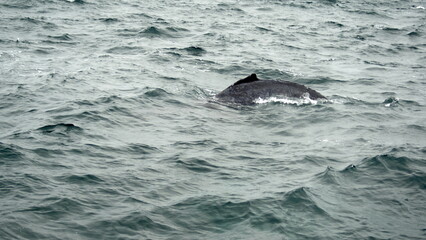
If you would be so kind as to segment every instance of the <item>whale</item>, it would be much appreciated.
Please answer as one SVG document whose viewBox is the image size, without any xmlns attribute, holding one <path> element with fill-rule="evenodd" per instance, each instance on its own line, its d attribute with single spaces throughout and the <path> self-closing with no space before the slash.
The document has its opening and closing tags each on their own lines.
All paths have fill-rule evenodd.
<svg viewBox="0 0 426 240">
<path fill-rule="evenodd" d="M 247 77 L 236 82 L 222 91 L 215 95 L 215 97 L 219 102 L 232 103 L 244 105 L 254 105 L 258 99 L 266 99 L 274 97 L 283 98 L 308 98 L 312 100 L 323 99 L 328 99 L 318 92 L 301 84 L 288 81 L 278 80 L 264 80 L 258 79 L 257 75 L 254 73 Z"/>
</svg>

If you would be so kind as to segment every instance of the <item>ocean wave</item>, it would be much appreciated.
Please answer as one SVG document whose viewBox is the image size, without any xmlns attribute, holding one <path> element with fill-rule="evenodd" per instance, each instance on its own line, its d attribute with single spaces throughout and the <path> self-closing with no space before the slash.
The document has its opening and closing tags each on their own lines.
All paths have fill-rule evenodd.
<svg viewBox="0 0 426 240">
<path fill-rule="evenodd" d="M 324 171 L 316 175 L 315 178 L 319 179 L 319 180 L 322 184 L 331 185 L 339 185 L 340 183 L 336 172 L 335 169 L 331 168 L 332 167 L 327 167 Z"/>
<path fill-rule="evenodd" d="M 142 47 L 134 46 L 115 46 L 117 47 L 108 48 L 110 49 L 106 50 L 106 53 L 115 54 L 123 54 L 128 55 L 130 54 L 132 55 L 144 53 L 147 51 Z"/>
<path fill-rule="evenodd" d="M 78 113 L 64 114 L 54 116 L 55 119 L 59 120 L 63 120 L 65 119 L 69 120 L 82 121 L 80 120 L 85 119 L 91 122 L 104 122 L 108 124 L 114 125 L 118 123 L 109 118 L 99 111 L 94 110 L 92 111 L 83 111 Z"/>
<path fill-rule="evenodd" d="M 204 48 L 195 46 L 191 46 L 189 47 L 177 49 L 178 48 L 171 48 L 167 50 L 176 51 L 178 51 L 173 53 L 176 54 L 180 56 L 183 54 L 179 54 L 182 53 L 184 53 L 188 55 L 196 56 L 200 56 L 204 55 L 207 51 Z M 180 53 L 176 53 L 179 52 L 181 52 Z"/>
<path fill-rule="evenodd" d="M 48 125 L 41 127 L 38 129 L 37 130 L 41 131 L 43 133 L 49 134 L 52 133 L 56 133 L 75 132 L 81 132 L 83 129 L 73 124 L 69 123 L 57 123 L 59 124 L 49 125 Z"/>
<path fill-rule="evenodd" d="M 319 228 L 323 227 L 322 221 L 334 221 L 329 214 L 316 203 L 313 197 L 307 188 L 300 187 L 286 193 L 280 198 L 267 198 L 253 199 L 244 201 L 232 200 L 227 200 L 217 196 L 202 196 L 189 198 L 182 201 L 167 208 L 163 207 L 157 209 L 153 212 L 169 219 L 169 225 L 181 228 L 196 234 L 220 233 L 226 230 L 231 231 L 246 226 L 266 234 L 273 232 L 280 234 L 283 237 L 308 236 L 314 232 L 315 228 Z M 299 231 L 311 223 L 316 223 L 313 228 L 306 230 L 303 234 Z M 178 219 L 176 215 L 180 216 Z"/>
<path fill-rule="evenodd" d="M 43 203 L 39 205 L 28 207 L 20 211 L 23 212 L 30 212 L 35 215 L 40 215 L 50 220 L 58 220 L 63 218 L 67 216 L 73 215 L 80 212 L 84 212 L 85 206 L 77 200 L 65 197 L 53 197 L 44 199 Z"/>
<path fill-rule="evenodd" d="M 195 158 L 183 159 L 178 156 L 176 157 L 181 160 L 176 161 L 177 166 L 180 166 L 191 171 L 193 171 L 199 173 L 206 173 L 210 172 L 217 171 L 221 168 L 211 163 L 212 161 L 205 160 L 197 158 Z"/>
<path fill-rule="evenodd" d="M 145 144 L 136 143 L 132 143 L 124 145 L 121 147 L 103 146 L 95 144 L 85 144 L 85 147 L 93 154 L 101 154 L 98 156 L 103 157 L 102 153 L 108 153 L 112 155 L 107 158 L 115 158 L 112 156 L 116 155 L 125 154 L 130 154 L 136 156 L 142 157 L 143 155 L 147 155 L 162 152 L 159 148 Z"/>
<path fill-rule="evenodd" d="M 67 175 L 55 177 L 55 180 L 71 184 L 86 185 L 95 185 L 104 183 L 104 182 L 101 178 L 97 176 L 92 174 L 78 175 L 72 174 L 74 175 Z"/>
<path fill-rule="evenodd" d="M 212 232 L 223 231 L 220 229 L 230 229 L 250 218 L 252 214 L 250 208 L 250 202 L 235 202 L 223 199 L 216 196 L 201 196 L 199 197 L 194 197 L 186 199 L 167 208 L 163 208 L 156 210 L 164 216 L 170 216 L 173 224 L 188 229 L 185 231 L 194 231 L 199 233 L 206 232 Z M 177 212 L 182 216 L 179 218 L 173 217 Z"/>
<path fill-rule="evenodd" d="M 317 216 L 320 218 L 330 218 L 330 215 L 316 203 L 315 198 L 310 192 L 309 188 L 304 187 L 300 187 L 284 194 L 284 199 L 280 202 L 281 207 L 286 209 L 290 209 L 302 212 L 301 218 L 305 215 Z M 309 209 L 309 211 L 305 213 L 304 209 Z M 315 221 L 312 218 L 311 221 Z"/>
<path fill-rule="evenodd" d="M 122 213 L 110 218 L 106 218 L 101 216 L 99 217 L 103 220 L 97 220 L 89 225 L 90 228 L 95 229 L 106 229 L 102 232 L 96 232 L 100 235 L 105 235 L 105 233 L 113 239 L 115 238 L 136 239 L 144 238 L 149 239 L 153 239 L 161 237 L 173 235 L 173 232 L 178 232 L 178 230 L 168 225 L 165 220 L 159 219 L 156 217 L 151 215 L 147 216 L 146 212 L 133 212 L 126 215 Z"/>
<path fill-rule="evenodd" d="M 20 148 L 14 145 L 8 144 L 7 144 L 0 142 L 0 165 L 5 164 L 9 161 L 17 161 L 22 160 L 26 157 L 25 156 L 19 149 Z"/>
<path fill-rule="evenodd" d="M 426 174 L 426 165 L 422 163 L 420 159 L 416 157 L 408 157 L 412 154 L 404 154 L 405 150 L 403 149 L 394 149 L 388 153 L 379 155 L 361 160 L 359 163 L 350 165 L 340 172 L 344 174 L 349 174 L 359 180 L 363 183 L 372 182 L 383 184 L 389 184 L 396 187 L 407 187 L 407 191 L 410 188 L 417 188 L 424 189 L 426 185 L 424 181 Z"/>
<path fill-rule="evenodd" d="M 149 38 L 155 38 L 159 37 L 164 38 L 178 37 L 179 36 L 178 33 L 182 31 L 175 28 L 167 28 L 165 29 L 157 27 L 151 26 L 139 32 L 140 36 L 141 36 Z"/>
<path fill-rule="evenodd" d="M 161 98 L 171 95 L 167 91 L 161 88 L 157 88 L 153 89 L 149 88 L 146 88 L 144 94 L 145 97 L 148 98 Z"/>
<path fill-rule="evenodd" d="M 359 167 L 363 167 L 369 170 L 373 170 L 374 169 L 378 171 L 382 171 L 386 172 L 393 171 L 400 171 L 409 172 L 411 171 L 408 164 L 413 160 L 407 157 L 399 157 L 389 154 L 381 154 L 383 155 L 379 155 L 369 158 L 367 158 L 363 159 L 359 165 Z"/>
<path fill-rule="evenodd" d="M 38 148 L 37 148 L 33 149 L 30 151 L 36 154 L 40 157 L 47 158 L 57 158 L 57 157 L 65 155 L 64 151 L 57 149 Z"/>
</svg>

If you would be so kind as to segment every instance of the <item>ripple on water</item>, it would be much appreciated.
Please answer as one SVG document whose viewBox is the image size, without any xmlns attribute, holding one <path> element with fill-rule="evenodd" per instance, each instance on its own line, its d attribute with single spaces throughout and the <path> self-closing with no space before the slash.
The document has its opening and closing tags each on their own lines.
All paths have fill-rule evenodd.
<svg viewBox="0 0 426 240">
<path fill-rule="evenodd" d="M 51 125 L 47 125 L 42 127 L 36 130 L 38 130 L 42 132 L 42 133 L 47 134 L 53 133 L 60 134 L 72 132 L 79 132 L 83 131 L 83 129 L 73 124 L 69 123 L 59 123 L 57 124 Z"/>
<path fill-rule="evenodd" d="M 85 207 L 83 204 L 76 200 L 70 198 L 64 197 L 58 198 L 60 197 L 52 197 L 50 198 L 44 199 L 42 204 L 35 206 L 31 206 L 20 211 L 23 212 L 30 212 L 33 214 L 38 215 L 50 220 L 59 220 L 85 211 Z"/>
<path fill-rule="evenodd" d="M 177 36 L 175 31 L 168 29 L 164 29 L 157 27 L 151 26 L 139 32 L 139 35 L 143 37 L 150 38 L 169 38 Z"/>
<path fill-rule="evenodd" d="M 78 175 L 72 174 L 74 175 L 67 175 L 56 177 L 54 178 L 58 181 L 59 181 L 71 184 L 86 185 L 95 185 L 102 184 L 104 181 L 102 179 L 95 175 L 91 174 Z"/>
<path fill-rule="evenodd" d="M 5 164 L 10 161 L 19 161 L 24 159 L 25 157 L 25 155 L 18 149 L 20 148 L 16 146 L 11 144 L 7 144 L 0 142 L 0 165 Z"/>
<path fill-rule="evenodd" d="M 165 97 L 171 94 L 167 92 L 167 91 L 161 88 L 149 89 L 151 88 L 146 88 L 145 91 L 144 96 L 148 98 L 160 98 Z"/>
<path fill-rule="evenodd" d="M 156 210 L 166 217 L 170 218 L 173 224 L 186 229 L 190 231 L 194 231 L 200 233 L 207 231 L 219 232 L 225 229 L 232 229 L 236 225 L 243 222 L 250 217 L 251 214 L 249 202 L 232 202 L 216 196 L 202 196 L 198 197 L 194 197 L 186 199 L 167 208 L 161 208 Z M 181 217 L 176 217 L 176 213 L 181 214 Z"/>
<path fill-rule="evenodd" d="M 110 48 L 105 52 L 112 54 L 116 54 L 133 55 L 137 55 L 143 53 L 147 52 L 146 51 L 143 47 L 133 46 L 119 46 L 111 48 Z"/>
<path fill-rule="evenodd" d="M 103 216 L 98 216 L 102 220 L 97 220 L 89 225 L 91 229 L 103 229 L 102 232 L 98 232 L 98 234 L 103 235 L 107 234 L 109 236 L 119 237 L 140 239 L 141 238 L 154 239 L 160 236 L 172 236 L 174 232 L 177 232 L 177 230 L 164 223 L 163 219 L 153 216 L 142 211 L 137 211 L 130 213 L 126 212 L 118 214 L 112 217 L 107 218 Z"/>
<path fill-rule="evenodd" d="M 197 158 L 188 158 L 190 159 L 185 159 L 177 160 L 176 163 L 179 166 L 194 172 L 201 173 L 206 173 L 219 170 L 221 169 L 217 166 L 211 163 L 212 161 L 205 160 Z M 179 158 L 181 157 L 176 157 Z"/>
</svg>

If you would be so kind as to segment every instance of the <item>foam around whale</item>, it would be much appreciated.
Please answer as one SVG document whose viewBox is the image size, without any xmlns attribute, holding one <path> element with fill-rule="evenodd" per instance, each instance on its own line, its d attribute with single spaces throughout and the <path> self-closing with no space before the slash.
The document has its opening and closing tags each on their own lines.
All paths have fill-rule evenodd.
<svg viewBox="0 0 426 240">
<path fill-rule="evenodd" d="M 266 99 L 275 97 L 286 98 L 308 98 L 312 100 L 323 99 L 328 99 L 318 92 L 301 84 L 287 81 L 269 80 L 264 80 L 258 79 L 257 75 L 253 73 L 249 76 L 236 82 L 235 83 L 216 95 L 217 99 L 222 102 L 227 102 L 245 105 L 255 104 L 259 98 Z"/>
</svg>

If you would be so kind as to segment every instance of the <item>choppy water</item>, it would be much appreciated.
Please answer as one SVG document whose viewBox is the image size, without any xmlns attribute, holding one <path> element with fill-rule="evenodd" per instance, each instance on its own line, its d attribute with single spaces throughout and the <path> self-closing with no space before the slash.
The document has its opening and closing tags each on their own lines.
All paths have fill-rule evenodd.
<svg viewBox="0 0 426 240">
<path fill-rule="evenodd" d="M 426 239 L 426 233 L 426 36 L 426 1 L 387 0 L 373 1 L 360 0 L 226 1 L 190 1 L 0 0 L 0 239 Z M 255 72 L 261 79 L 284 79 L 307 85 L 328 97 L 329 103 L 295 102 L 285 99 L 263 100 L 253 107 L 229 106 L 215 102 L 213 96 L 237 80 Z"/>
</svg>

